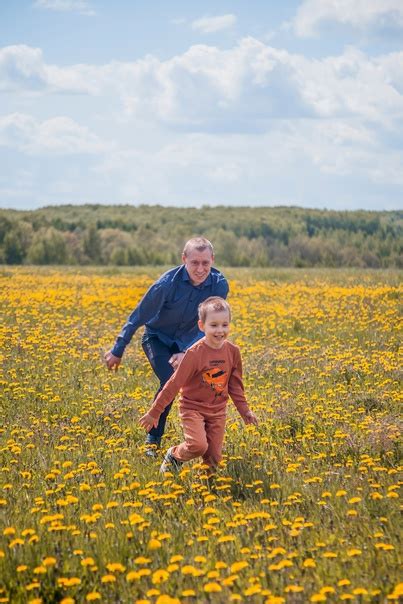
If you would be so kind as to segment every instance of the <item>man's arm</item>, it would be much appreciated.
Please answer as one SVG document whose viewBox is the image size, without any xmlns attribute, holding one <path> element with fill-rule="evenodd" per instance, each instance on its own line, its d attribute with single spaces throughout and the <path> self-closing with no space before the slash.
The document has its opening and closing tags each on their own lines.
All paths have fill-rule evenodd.
<svg viewBox="0 0 403 604">
<path fill-rule="evenodd" d="M 134 334 L 138 328 L 146 323 L 160 311 L 166 298 L 167 286 L 164 282 L 156 281 L 149 289 L 129 317 L 121 332 L 117 338 L 114 347 L 104 355 L 106 365 L 110 369 L 118 367 L 126 347 L 130 342 Z"/>
</svg>

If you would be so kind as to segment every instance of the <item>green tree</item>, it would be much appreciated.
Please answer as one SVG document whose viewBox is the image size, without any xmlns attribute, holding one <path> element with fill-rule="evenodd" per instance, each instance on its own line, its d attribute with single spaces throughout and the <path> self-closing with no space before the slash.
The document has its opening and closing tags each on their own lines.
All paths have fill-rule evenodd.
<svg viewBox="0 0 403 604">
<path fill-rule="evenodd" d="M 42 229 L 36 233 L 28 252 L 28 261 L 33 264 L 65 264 L 68 256 L 65 238 L 62 234 L 52 227 L 46 229 Z"/>
<path fill-rule="evenodd" d="M 83 244 L 84 252 L 88 257 L 91 260 L 95 263 L 99 263 L 101 260 L 101 239 L 97 229 L 95 225 L 92 225 L 85 231 Z"/>
</svg>

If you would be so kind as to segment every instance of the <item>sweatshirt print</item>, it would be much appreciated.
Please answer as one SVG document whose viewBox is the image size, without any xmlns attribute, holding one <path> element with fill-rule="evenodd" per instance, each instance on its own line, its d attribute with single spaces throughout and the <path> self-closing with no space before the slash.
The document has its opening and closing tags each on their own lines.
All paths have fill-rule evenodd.
<svg viewBox="0 0 403 604">
<path fill-rule="evenodd" d="M 225 410 L 229 395 L 241 416 L 245 417 L 249 409 L 245 396 L 242 379 L 242 365 L 240 351 L 236 345 L 226 340 L 221 348 L 217 349 L 207 346 L 204 337 L 187 350 L 178 368 L 157 396 L 149 412 L 150 416 L 156 420 L 181 389 L 180 408 L 185 409 L 197 410 L 201 412 L 219 412 Z"/>
</svg>

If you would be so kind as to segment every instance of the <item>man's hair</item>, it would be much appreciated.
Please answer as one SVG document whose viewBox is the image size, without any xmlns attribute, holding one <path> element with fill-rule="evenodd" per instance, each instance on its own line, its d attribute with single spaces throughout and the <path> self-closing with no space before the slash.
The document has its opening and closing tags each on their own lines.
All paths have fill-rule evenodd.
<svg viewBox="0 0 403 604">
<path fill-rule="evenodd" d="M 200 252 L 206 251 L 206 249 L 210 250 L 212 256 L 214 255 L 214 251 L 211 242 L 207 239 L 203 237 L 199 236 L 200 237 L 195 237 L 188 240 L 185 245 L 183 251 L 183 256 L 187 256 L 191 250 L 195 249 Z"/>
<path fill-rule="evenodd" d="M 198 312 L 199 320 L 203 323 L 206 321 L 207 315 L 209 311 L 213 311 L 217 312 L 224 311 L 228 311 L 229 315 L 229 318 L 231 318 L 231 310 L 228 302 L 224 299 L 218 296 L 211 296 L 198 305 Z"/>
</svg>

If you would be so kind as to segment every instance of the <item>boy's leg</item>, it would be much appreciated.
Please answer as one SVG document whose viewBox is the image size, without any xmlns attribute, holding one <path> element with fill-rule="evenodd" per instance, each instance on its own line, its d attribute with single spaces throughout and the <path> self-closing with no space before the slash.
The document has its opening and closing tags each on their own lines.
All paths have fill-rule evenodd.
<svg viewBox="0 0 403 604">
<path fill-rule="evenodd" d="M 166 345 L 154 336 L 150 336 L 144 335 L 142 342 L 142 346 L 153 370 L 160 382 L 160 386 L 155 395 L 154 400 L 165 384 L 172 375 L 174 371 L 172 367 L 168 362 L 171 357 L 177 350 Z M 161 415 L 157 427 L 151 429 L 147 435 L 146 442 L 150 444 L 155 444 L 159 446 L 162 437 L 164 433 L 166 422 L 172 403 L 169 404 Z"/>
<path fill-rule="evenodd" d="M 205 428 L 208 445 L 208 447 L 203 457 L 203 462 L 210 467 L 214 467 L 218 465 L 222 458 L 222 449 L 225 431 L 226 419 L 226 415 L 208 418 L 205 419 Z"/>
<path fill-rule="evenodd" d="M 199 412 L 191 410 L 180 410 L 180 416 L 185 438 L 184 442 L 172 448 L 171 453 L 176 460 L 181 462 L 190 460 L 204 455 L 208 447 L 208 443 L 206 434 L 204 417 Z"/>
</svg>

